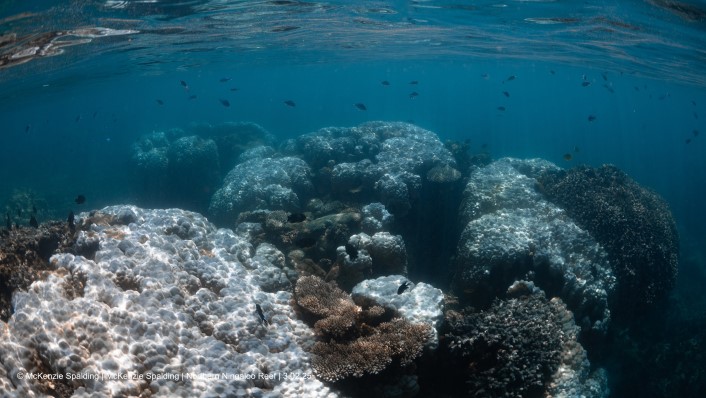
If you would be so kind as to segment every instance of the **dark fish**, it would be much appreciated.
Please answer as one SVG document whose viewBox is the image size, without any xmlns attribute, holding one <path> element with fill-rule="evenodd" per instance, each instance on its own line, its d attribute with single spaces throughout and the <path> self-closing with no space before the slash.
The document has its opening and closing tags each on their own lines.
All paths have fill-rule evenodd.
<svg viewBox="0 0 706 398">
<path fill-rule="evenodd" d="M 685 142 L 687 143 L 685 144 L 690 144 L 692 140 L 691 138 L 687 138 Z"/>
<path fill-rule="evenodd" d="M 516 79 L 516 76 L 514 75 L 512 75 L 508 77 L 503 81 L 503 83 L 507 81 L 512 81 Z"/>
<path fill-rule="evenodd" d="M 67 220 L 68 225 L 71 230 L 75 229 L 75 217 L 73 211 L 70 211 Z"/>
<path fill-rule="evenodd" d="M 225 78 L 221 78 L 219 81 L 222 83 L 223 83 L 227 82 L 231 80 L 231 78 L 229 78 L 223 77 Z"/>
<path fill-rule="evenodd" d="M 230 102 L 226 99 L 219 99 L 220 103 L 225 107 L 230 107 Z"/>
<path fill-rule="evenodd" d="M 85 203 L 86 199 L 84 195 L 80 194 L 75 199 L 75 203 L 80 205 L 81 204 Z"/>
<path fill-rule="evenodd" d="M 32 214 L 37 214 L 37 210 L 35 206 L 36 205 L 32 205 Z"/>
<path fill-rule="evenodd" d="M 256 304 L 256 311 L 261 323 L 268 327 L 269 323 L 265 317 L 261 307 L 259 304 Z"/>
<path fill-rule="evenodd" d="M 350 258 L 350 259 L 355 260 L 358 256 L 358 249 L 354 246 L 349 243 L 346 243 L 345 246 L 346 253 L 347 253 Z"/>
<path fill-rule="evenodd" d="M 497 110 L 501 111 L 505 111 L 507 109 L 503 106 L 499 106 L 498 108 L 497 106 Z"/>
<path fill-rule="evenodd" d="M 412 85 L 417 85 L 418 83 L 418 81 L 414 80 L 412 81 L 410 81 L 409 84 Z"/>
<path fill-rule="evenodd" d="M 486 80 L 489 79 L 489 74 L 485 73 L 483 73 L 482 72 L 481 77 Z"/>
<path fill-rule="evenodd" d="M 81 119 L 81 115 L 78 115 L 77 117 L 76 115 L 75 122 L 79 122 Z"/>
<path fill-rule="evenodd" d="M 93 111 L 92 118 L 95 119 L 98 113 L 96 110 L 94 113 Z"/>
<path fill-rule="evenodd" d="M 638 86 L 634 86 L 634 90 L 636 91 L 640 91 L 640 88 Z"/>
<path fill-rule="evenodd" d="M 695 129 L 692 132 L 693 136 L 695 136 L 695 137 L 699 135 L 699 131 Z"/>
<path fill-rule="evenodd" d="M 365 104 L 361 103 L 358 103 L 354 104 L 356 108 L 363 111 L 367 110 L 367 108 Z"/>
<path fill-rule="evenodd" d="M 181 80 L 180 83 L 184 88 L 188 90 L 189 87 L 187 83 L 183 80 Z"/>
<path fill-rule="evenodd" d="M 416 92 L 413 92 L 409 94 L 409 98 L 412 99 L 413 99 L 420 95 Z"/>
<path fill-rule="evenodd" d="M 381 84 L 385 86 L 389 86 L 390 84 L 390 82 L 386 80 L 382 81 Z"/>
<path fill-rule="evenodd" d="M 660 100 L 664 100 L 670 97 L 671 95 L 668 93 L 661 95 L 657 98 Z"/>
<path fill-rule="evenodd" d="M 571 161 L 573 158 L 573 157 L 571 153 L 566 153 L 563 155 L 563 159 L 567 161 Z"/>
<path fill-rule="evenodd" d="M 693 106 L 696 106 L 696 103 L 693 99 L 691 102 Z"/>
<path fill-rule="evenodd" d="M 298 29 L 300 28 L 297 26 L 278 26 L 271 29 L 271 32 L 286 32 Z"/>
<path fill-rule="evenodd" d="M 22 209 L 18 207 L 17 210 L 17 216 L 20 217 L 21 217 L 22 213 Z"/>
<path fill-rule="evenodd" d="M 25 133 L 29 133 L 29 132 L 31 129 L 31 125 L 28 124 L 27 126 L 26 124 Z"/>
<path fill-rule="evenodd" d="M 297 104 L 293 101 L 291 100 L 287 100 L 283 102 L 285 103 L 285 104 L 290 107 L 295 107 L 296 105 Z"/>
<path fill-rule="evenodd" d="M 410 284 L 410 282 L 408 281 L 406 281 L 400 285 L 397 291 L 398 296 L 399 295 L 403 293 L 409 288 Z"/>
<path fill-rule="evenodd" d="M 612 94 L 616 92 L 615 91 L 609 84 L 603 84 L 603 87 L 607 90 Z"/>
<path fill-rule="evenodd" d="M 577 146 L 574 147 L 574 152 L 577 153 L 579 152 L 579 147 Z"/>
<path fill-rule="evenodd" d="M 597 117 L 593 115 L 589 115 L 588 117 L 588 121 L 591 122 L 595 120 L 596 120 Z"/>
<path fill-rule="evenodd" d="M 188 97 L 189 100 L 193 100 L 197 99 L 197 95 L 191 95 Z"/>
<path fill-rule="evenodd" d="M 550 74 L 554 75 L 555 73 L 555 71 L 554 70 L 550 70 Z"/>
<path fill-rule="evenodd" d="M 509 92 L 507 91 L 503 91 L 503 93 L 502 91 L 503 95 L 509 98 L 510 96 Z"/>
<path fill-rule="evenodd" d="M 9 214 L 9 212 L 6 212 L 6 227 L 9 231 L 12 227 L 11 220 Z"/>
<path fill-rule="evenodd" d="M 698 119 L 698 114 L 695 112 L 693 112 L 693 115 L 695 119 Z"/>
<path fill-rule="evenodd" d="M 306 215 L 302 213 L 292 213 L 288 215 L 287 221 L 290 223 L 297 223 L 302 222 L 306 220 Z"/>
<path fill-rule="evenodd" d="M 294 243 L 301 248 L 305 249 L 310 248 L 316 246 L 317 241 L 315 238 L 311 237 L 304 237 L 297 239 Z"/>
<path fill-rule="evenodd" d="M 604 73 L 601 73 L 601 75 L 604 81 L 608 81 L 607 73 L 606 72 L 602 72 Z"/>
<path fill-rule="evenodd" d="M 30 226 L 34 228 L 38 228 L 39 225 L 34 215 L 33 214 L 30 218 L 29 223 Z"/>
<path fill-rule="evenodd" d="M 157 104 L 161 106 L 162 105 L 164 105 L 164 102 L 160 99 L 156 99 Z"/>
<path fill-rule="evenodd" d="M 591 83 L 590 81 L 583 81 L 581 84 L 582 87 L 586 87 L 592 84 Z"/>
<path fill-rule="evenodd" d="M 229 89 L 231 90 L 229 91 L 234 92 L 239 91 L 239 88 L 235 87 Z"/>
</svg>

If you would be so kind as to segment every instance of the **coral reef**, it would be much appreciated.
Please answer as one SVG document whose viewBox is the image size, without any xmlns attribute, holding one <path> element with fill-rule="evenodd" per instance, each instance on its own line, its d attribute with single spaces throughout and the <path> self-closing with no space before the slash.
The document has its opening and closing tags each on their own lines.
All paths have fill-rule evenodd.
<svg viewBox="0 0 706 398">
<path fill-rule="evenodd" d="M 589 374 L 590 367 L 585 352 L 577 340 L 578 329 L 574 324 L 571 314 L 558 297 L 548 301 L 541 292 L 505 300 L 496 300 L 490 308 L 481 312 L 464 311 L 463 313 L 448 312 L 446 329 L 442 333 L 442 354 L 448 370 L 447 380 L 458 380 L 464 382 L 468 396 L 487 397 L 508 397 L 525 398 L 550 396 L 559 397 L 605 397 L 608 393 L 602 370 Z"/>
<path fill-rule="evenodd" d="M 605 334 L 610 319 L 609 298 L 615 287 L 615 280 L 604 249 L 592 237 L 569 219 L 563 211 L 547 201 L 535 190 L 536 180 L 524 174 L 520 170 L 531 175 L 537 170 L 557 168 L 548 162 L 536 160 L 523 161 L 505 158 L 474 171 L 470 176 L 464 195 L 460 218 L 465 225 L 459 241 L 457 256 L 457 271 L 453 281 L 455 291 L 472 305 L 486 307 L 497 297 L 504 297 L 507 286 L 520 279 L 530 280 L 549 295 L 561 297 L 576 315 L 577 322 L 585 332 L 591 331 L 600 334 Z"/>
<path fill-rule="evenodd" d="M 256 250 L 244 236 L 225 229 L 217 229 L 202 216 L 183 210 L 145 210 L 130 206 L 115 206 L 90 214 L 80 214 L 77 224 L 88 243 L 94 238 L 100 243 L 93 259 L 66 253 L 52 255 L 49 268 L 24 291 L 16 291 L 13 298 L 14 312 L 6 323 L 0 321 L 0 389 L 8 396 L 68 395 L 81 396 L 224 396 L 338 397 L 313 376 L 301 379 L 271 376 L 289 374 L 311 375 L 312 370 L 306 350 L 314 336 L 310 328 L 297 318 L 290 304 L 292 296 L 288 291 L 266 292 L 258 286 L 258 269 L 280 268 L 284 256 L 271 247 L 260 245 Z M 45 382 L 17 377 L 18 372 L 82 375 L 86 377 L 54 383 L 54 390 L 48 390 Z M 217 378 L 200 377 L 208 374 L 231 375 Z M 126 380 L 109 375 L 137 375 Z"/>
<path fill-rule="evenodd" d="M 226 225 L 233 225 L 241 212 L 257 210 L 271 210 L 300 211 L 303 205 L 314 190 L 309 177 L 309 168 L 303 160 L 293 157 L 274 158 L 266 157 L 264 158 L 252 158 L 247 162 L 238 164 L 228 173 L 220 189 L 212 196 L 209 211 L 215 222 Z"/>
<path fill-rule="evenodd" d="M 295 288 L 294 297 L 298 306 L 310 320 L 315 320 L 314 326 L 321 339 L 312 346 L 312 365 L 317 376 L 329 382 L 380 374 L 394 364 L 404 367 L 410 365 L 421 353 L 424 346 L 429 337 L 432 328 L 427 323 L 412 323 L 404 318 L 396 316 L 396 311 L 389 311 L 373 303 L 365 308 L 355 304 L 350 296 L 334 285 L 313 276 L 305 276 L 298 280 Z"/>
<path fill-rule="evenodd" d="M 644 309 L 663 299 L 675 284 L 678 264 L 679 241 L 675 222 L 664 200 L 654 193 L 640 186 L 616 167 L 607 165 L 599 168 L 581 167 L 566 171 L 548 170 L 539 177 L 541 191 L 547 199 L 562 207 L 577 224 L 590 233 L 605 249 L 608 253 L 612 269 L 618 280 L 618 295 L 615 308 L 628 317 L 631 310 Z"/>
</svg>

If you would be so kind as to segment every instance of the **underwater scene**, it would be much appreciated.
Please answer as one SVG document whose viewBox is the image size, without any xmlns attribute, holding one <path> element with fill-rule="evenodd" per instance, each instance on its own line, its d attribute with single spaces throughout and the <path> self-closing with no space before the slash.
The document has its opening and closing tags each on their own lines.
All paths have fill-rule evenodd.
<svg viewBox="0 0 706 398">
<path fill-rule="evenodd" d="M 247 1 L 225 0 L 2 0 L 0 12 L 0 397 L 386 397 L 498 397 L 511 398 L 706 397 L 706 78 L 706 3 L 702 0 L 495 0 Z"/>
</svg>

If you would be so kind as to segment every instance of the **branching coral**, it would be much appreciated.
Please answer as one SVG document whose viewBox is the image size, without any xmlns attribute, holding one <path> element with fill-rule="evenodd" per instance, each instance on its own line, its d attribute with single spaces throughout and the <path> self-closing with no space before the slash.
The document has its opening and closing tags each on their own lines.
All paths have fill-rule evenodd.
<svg viewBox="0 0 706 398">
<path fill-rule="evenodd" d="M 334 382 L 351 377 L 378 374 L 397 360 L 402 367 L 411 364 L 421 353 L 424 345 L 431 333 L 431 328 L 427 323 L 413 324 L 402 318 L 395 317 L 388 321 L 383 321 L 391 315 L 384 308 L 374 305 L 365 309 L 357 306 L 347 294 L 333 284 L 327 283 L 315 276 L 306 276 L 299 279 L 295 288 L 295 300 L 299 307 L 308 315 L 315 319 L 314 327 L 322 339 L 314 345 L 311 351 L 314 355 L 312 363 L 316 375 L 323 380 Z"/>
</svg>

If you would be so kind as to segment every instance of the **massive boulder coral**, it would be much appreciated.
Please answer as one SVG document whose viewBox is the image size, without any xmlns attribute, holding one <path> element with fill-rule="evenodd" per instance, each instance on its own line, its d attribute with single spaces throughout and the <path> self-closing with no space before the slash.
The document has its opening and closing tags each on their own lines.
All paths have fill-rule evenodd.
<svg viewBox="0 0 706 398">
<path fill-rule="evenodd" d="M 420 191 L 429 174 L 433 183 L 454 183 L 461 175 L 455 170 L 456 164 L 454 158 L 434 133 L 411 124 L 399 122 L 368 122 L 356 127 L 348 128 L 326 128 L 300 137 L 285 144 L 284 152 L 299 155 L 309 163 L 317 176 L 330 186 L 333 193 L 342 197 L 353 194 L 365 198 L 375 198 L 384 204 L 392 214 L 403 216 L 408 213 L 420 195 Z"/>
<path fill-rule="evenodd" d="M 260 210 L 271 210 L 300 211 L 305 200 L 312 194 L 313 186 L 309 177 L 310 172 L 307 164 L 302 160 L 295 157 L 284 157 L 280 158 L 266 157 L 252 157 L 252 159 L 239 164 L 232 169 L 225 178 L 222 187 L 212 196 L 209 212 L 217 223 L 228 225 L 233 225 L 241 212 Z"/>
<path fill-rule="evenodd" d="M 540 290 L 505 300 L 496 300 L 490 308 L 481 312 L 466 311 L 461 313 L 449 312 L 441 346 L 446 379 L 453 383 L 464 382 L 468 396 L 525 398 L 550 396 L 557 397 L 582 397 L 601 398 L 609 395 L 603 370 L 591 372 L 586 353 L 577 340 L 578 329 L 573 322 L 572 315 L 558 297 L 548 301 Z"/>
<path fill-rule="evenodd" d="M 577 322 L 585 331 L 606 332 L 610 318 L 609 299 L 615 287 L 615 280 L 605 250 L 592 236 L 569 219 L 564 211 L 549 203 L 535 190 L 536 180 L 532 176 L 542 170 L 557 169 L 547 161 L 510 159 L 504 158 L 471 173 L 464 195 L 460 217 L 463 224 L 463 231 L 458 245 L 457 266 L 454 282 L 456 292 L 476 306 L 487 306 L 497 297 L 504 297 L 506 289 L 516 280 L 528 279 L 552 296 L 560 296 L 576 315 Z"/>
<path fill-rule="evenodd" d="M 608 253 L 613 271 L 618 279 L 618 306 L 625 311 L 644 308 L 664 298 L 675 284 L 678 264 L 679 240 L 675 222 L 665 201 L 656 194 L 642 187 L 614 166 L 605 165 L 599 168 L 579 167 L 566 171 L 548 170 L 539 176 L 540 188 L 546 198 L 564 209 L 571 218 L 603 245 Z"/>
<path fill-rule="evenodd" d="M 246 237 L 225 229 L 217 229 L 201 215 L 181 210 L 145 210 L 130 206 L 108 207 L 92 215 L 80 214 L 79 241 L 99 240 L 99 248 L 92 259 L 65 253 L 51 256 L 51 269 L 22 292 L 16 292 L 13 298 L 14 313 L 7 322 L 0 322 L 0 389 L 8 396 L 193 396 L 228 396 L 337 397 L 311 374 L 311 365 L 305 349 L 314 336 L 309 327 L 298 320 L 290 304 L 291 295 L 288 291 L 265 292 L 258 285 L 260 268 L 270 269 L 283 260 L 273 247 L 260 246 L 256 251 Z M 55 382 L 18 377 L 19 372 L 72 375 Z M 301 375 L 307 379 L 276 377 L 285 373 Z M 118 375 L 130 375 L 126 381 Z"/>
</svg>

